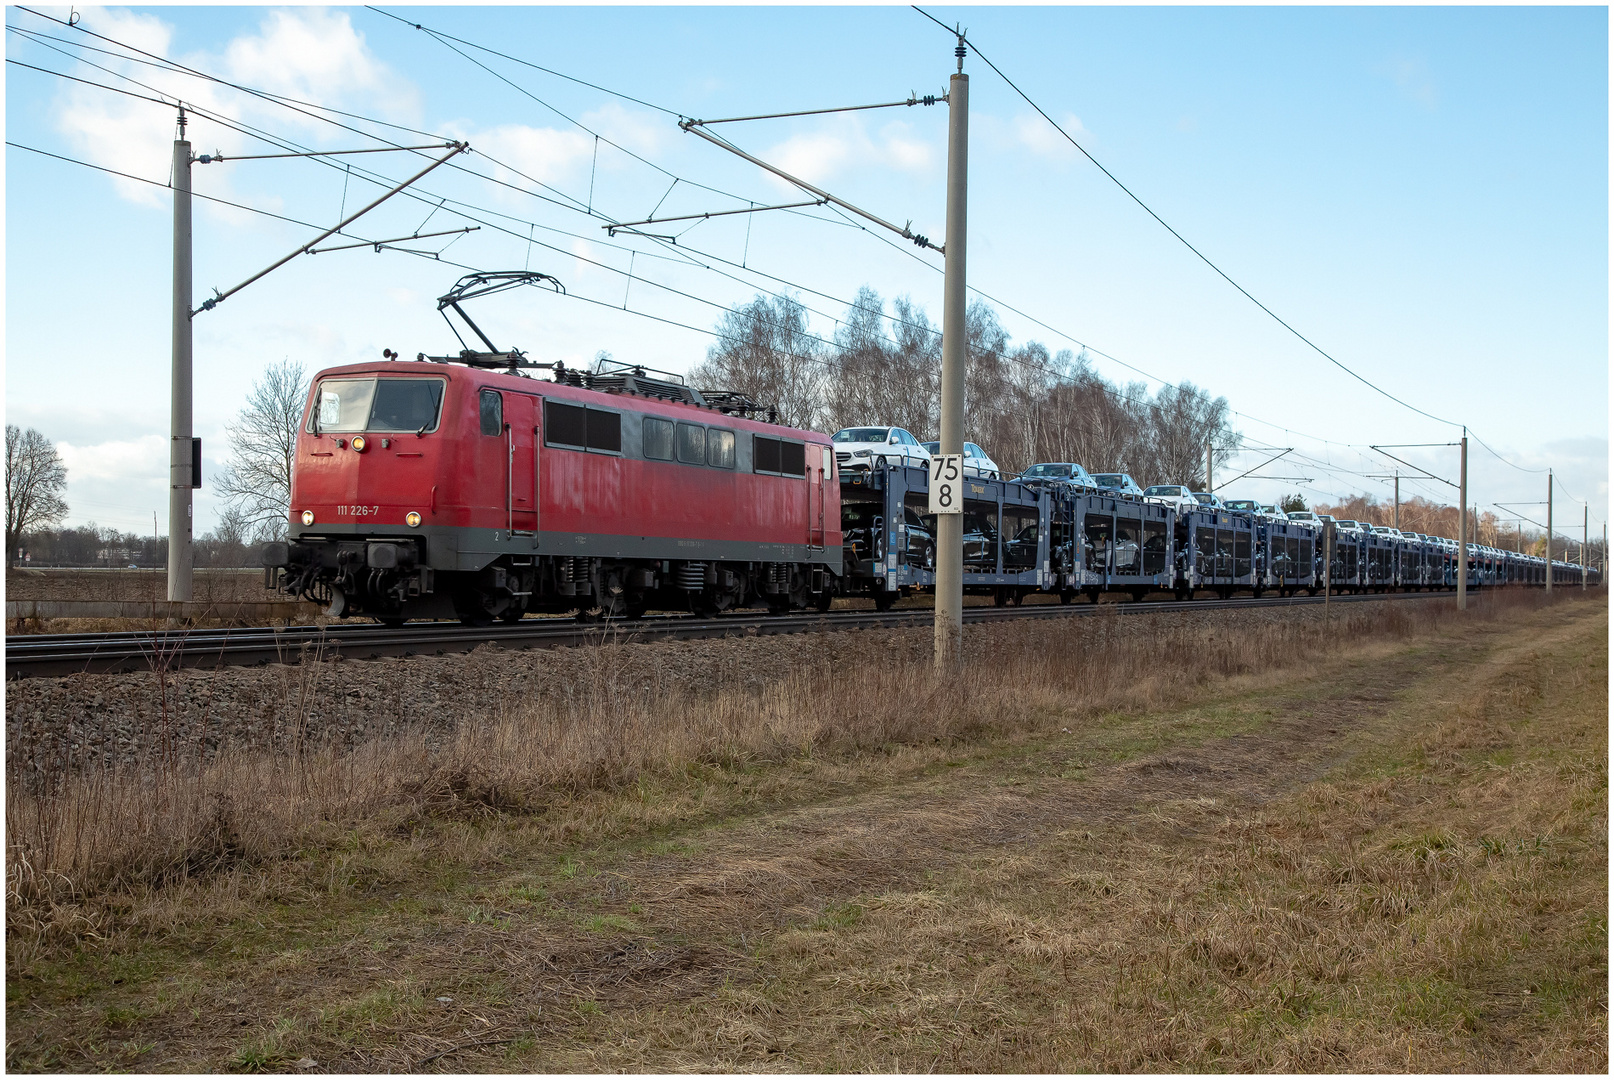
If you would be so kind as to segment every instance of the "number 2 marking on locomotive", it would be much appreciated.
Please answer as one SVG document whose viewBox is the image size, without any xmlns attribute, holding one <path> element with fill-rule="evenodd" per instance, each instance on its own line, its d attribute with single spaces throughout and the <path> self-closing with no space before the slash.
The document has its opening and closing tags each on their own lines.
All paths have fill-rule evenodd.
<svg viewBox="0 0 1614 1080">
<path fill-rule="evenodd" d="M 930 460 L 930 477 L 929 510 L 932 514 L 953 513 L 963 513 L 958 488 L 962 473 L 962 454 L 934 455 Z"/>
</svg>

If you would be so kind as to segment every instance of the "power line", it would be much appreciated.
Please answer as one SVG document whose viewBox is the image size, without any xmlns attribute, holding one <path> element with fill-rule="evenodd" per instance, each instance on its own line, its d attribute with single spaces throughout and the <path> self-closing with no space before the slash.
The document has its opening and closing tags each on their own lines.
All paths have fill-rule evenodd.
<svg viewBox="0 0 1614 1080">
<path fill-rule="evenodd" d="M 963 39 L 989 67 L 1057 131 L 1158 223 L 1228 283 L 1297 338 L 1338 368 L 1385 397 L 1427 418 L 1453 426 L 1461 425 L 1434 415 L 1411 404 L 1385 390 L 1339 361 L 1284 320 L 1239 284 L 1155 212 L 1072 137 L 985 55 L 976 43 L 964 35 Z M 960 36 L 955 29 L 950 28 L 916 5 L 914 9 L 955 37 Z"/>
<path fill-rule="evenodd" d="M 73 42 L 38 31 L 8 24 L 6 29 L 29 37 L 37 44 L 50 41 L 176 74 L 188 74 L 237 88 L 232 84 L 151 54 L 133 55 L 99 47 L 83 42 Z M 306 101 L 265 90 L 255 90 L 255 95 L 280 103 L 316 109 L 413 134 L 440 139 L 444 137 L 431 132 Z M 51 18 L 26 8 L 21 9 L 41 17 Z M 117 75 L 109 69 L 92 64 L 100 69 Z M 135 48 L 120 42 L 114 42 L 125 48 Z M 73 29 L 83 29 L 77 24 L 73 24 Z M 89 63 L 80 57 L 74 57 L 82 62 Z M 102 36 L 101 40 L 113 41 Z"/>
<path fill-rule="evenodd" d="M 147 53 L 137 48 L 104 36 L 96 34 L 81 27 L 76 27 L 83 32 L 90 34 L 100 40 L 129 49 L 146 57 L 154 58 L 150 60 L 142 59 L 137 56 L 131 56 L 121 53 L 116 53 L 109 50 L 100 49 L 93 46 L 80 43 L 73 43 L 75 48 L 82 48 L 112 56 L 132 62 L 147 64 L 149 66 L 158 67 L 163 70 L 167 71 L 187 74 L 223 85 L 247 94 L 258 97 L 262 99 L 305 114 L 311 117 L 347 130 L 357 133 L 384 143 L 388 141 L 373 134 L 330 119 L 330 117 L 307 112 L 310 109 L 316 109 L 323 113 L 331 113 L 336 115 L 340 115 L 365 122 L 393 128 L 399 130 L 405 130 L 429 136 L 433 134 L 429 132 L 422 132 L 418 129 L 410 128 L 400 125 L 390 124 L 389 122 L 377 120 L 374 118 L 362 116 L 361 114 L 352 113 L 334 109 L 333 108 L 315 103 L 303 102 L 296 99 L 274 94 L 260 90 L 214 76 L 202 71 L 162 58 L 155 57 L 155 54 Z M 973 291 L 985 299 L 1028 320 L 1045 329 L 1069 340 L 1081 347 L 1086 352 L 1109 360 L 1121 366 L 1137 373 L 1162 385 L 1171 385 L 1167 381 L 1149 373 L 1112 355 L 1094 347 L 1089 345 L 1078 338 L 1063 332 L 1043 321 L 1034 317 L 1014 306 L 977 288 Z M 499 185 L 512 188 L 512 189 L 538 198 L 544 201 L 553 203 L 561 208 L 571 210 L 578 212 L 585 213 L 589 216 L 594 217 L 602 217 L 609 221 L 609 218 L 602 214 L 595 214 L 591 208 L 581 210 L 577 204 L 582 203 L 582 200 L 578 200 L 573 196 L 568 195 L 531 177 L 528 177 L 519 170 L 512 167 L 484 153 L 481 156 L 485 157 L 499 167 L 507 169 L 514 174 L 534 184 L 547 190 L 552 191 L 559 195 L 567 201 L 566 203 L 560 203 L 548 198 L 533 191 L 516 186 L 479 172 L 475 170 L 467 169 L 461 166 L 453 166 L 466 173 Z M 479 213 L 498 216 L 499 217 L 521 222 L 528 225 L 529 229 L 534 228 L 541 228 L 548 232 L 554 232 L 563 235 L 585 240 L 591 243 L 602 243 L 602 246 L 625 251 L 636 251 L 640 249 L 634 248 L 622 247 L 615 245 L 605 244 L 591 237 L 582 237 L 575 233 L 562 229 L 558 229 L 550 226 L 542 225 L 509 215 L 484 207 L 474 204 L 464 202 L 460 200 L 451 200 L 444 197 L 437 202 L 439 206 L 452 202 L 457 207 L 470 207 Z M 754 283 L 744 282 L 733 274 L 729 274 L 710 265 L 706 265 L 695 259 L 689 258 L 687 253 L 692 252 L 699 255 L 704 258 L 723 263 L 730 266 L 736 266 L 731 260 L 726 260 L 714 253 L 704 252 L 699 249 L 684 247 L 675 251 L 677 258 L 669 258 L 670 261 L 684 262 L 692 266 L 698 267 L 712 273 L 716 273 L 720 276 L 728 278 L 738 283 L 744 283 L 750 285 L 750 287 L 756 287 Z M 557 109 L 555 109 L 546 102 L 522 88 L 508 79 L 473 58 L 468 56 L 460 50 L 447 45 L 446 42 L 442 42 L 447 47 L 470 62 L 481 68 L 513 88 L 555 112 L 558 115 L 591 134 L 598 135 L 585 125 Z M 845 305 L 854 308 L 858 306 L 855 302 L 845 300 L 841 298 L 835 297 L 830 294 L 804 286 L 799 283 L 754 269 L 748 266 L 740 266 L 737 268 L 746 273 L 762 277 L 799 290 L 808 292 Z M 459 41 L 469 47 L 479 49 L 529 67 L 565 78 L 571 79 L 572 77 L 561 74 L 542 67 L 539 65 L 531 64 L 527 62 L 500 52 L 457 38 L 438 31 L 428 30 L 422 26 L 412 23 L 408 25 L 416 25 L 417 29 L 420 29 L 436 38 L 440 37 L 449 38 L 455 41 Z M 197 111 L 204 115 L 208 115 L 212 118 L 228 127 L 232 127 L 236 130 L 254 137 L 263 139 L 277 145 L 295 145 L 277 137 L 267 135 L 256 129 L 251 128 L 238 122 L 232 123 L 222 114 L 215 114 L 211 110 L 201 109 Z M 714 188 L 691 181 L 672 173 L 651 161 L 621 147 L 609 140 L 605 140 L 612 146 L 622 150 L 630 156 L 665 175 L 673 176 L 675 184 L 680 181 L 705 189 L 724 196 L 738 200 L 740 197 L 727 192 L 723 192 L 718 189 Z M 1068 373 L 1061 372 L 1045 366 L 1031 362 L 1020 356 L 1009 354 L 1005 354 L 1004 359 L 1040 373 L 1054 378 L 1062 382 L 1069 378 Z M 1239 416 L 1252 421 L 1258 423 L 1283 431 L 1288 434 L 1296 435 L 1329 445 L 1330 441 L 1316 436 L 1301 432 L 1293 431 L 1293 429 L 1286 428 L 1281 425 L 1276 425 L 1255 416 L 1235 410 L 1229 410 L 1232 415 Z M 651 279 L 640 277 L 639 279 L 655 287 L 661 288 L 665 288 L 677 295 L 705 304 L 718 308 L 721 310 L 732 312 L 734 309 L 681 290 L 673 289 Z M 584 80 L 573 79 L 571 80 L 598 90 L 628 99 L 665 113 L 672 115 L 682 115 L 673 110 L 634 98 L 630 95 L 624 95 L 592 83 L 589 83 Z M 917 324 L 905 322 L 895 316 L 886 314 L 883 309 L 878 314 L 882 320 L 891 322 L 894 325 L 901 323 L 908 326 L 913 329 L 933 335 L 939 335 L 939 330 L 926 324 Z M 124 91 L 114 87 L 108 87 L 103 84 L 95 83 L 84 80 L 58 72 L 50 72 L 46 69 L 39 68 L 35 68 L 31 65 L 21 65 L 34 70 L 57 75 L 60 77 L 68 79 L 88 85 L 99 87 L 113 92 L 127 94 L 134 97 L 141 97 L 141 95 L 130 94 L 128 91 Z M 77 61 L 85 63 L 111 74 L 118 78 L 133 82 L 137 85 L 154 90 L 158 93 L 164 93 L 154 88 L 148 87 L 124 74 L 94 64 L 78 56 Z M 468 220 L 477 221 L 485 225 L 489 225 L 499 231 L 518 239 L 522 238 L 511 230 L 498 227 L 499 226 L 492 226 L 487 222 L 467 214 L 457 209 L 450 211 Z M 1135 404 L 1139 404 L 1138 400 L 1127 395 L 1117 392 L 1099 380 L 1098 385 L 1104 386 L 1104 389 L 1119 401 L 1125 401 Z M 17 32 L 36 40 L 41 39 L 46 39 L 56 41 L 60 41 L 63 39 L 54 38 L 18 27 L 7 27 Z M 804 308 L 812 313 L 828 319 L 832 322 L 838 325 L 843 325 L 843 320 L 827 313 L 810 308 Z M 587 262 L 593 265 L 622 274 L 626 274 L 627 272 L 587 258 L 582 258 L 581 261 Z M 579 257 L 553 246 L 540 243 L 540 246 L 546 247 L 563 255 L 567 255 L 570 257 L 578 258 Z M 31 14 L 57 22 L 61 24 L 61 20 L 57 20 L 26 8 L 21 9 L 27 11 Z M 408 195 L 422 202 L 426 202 L 429 200 L 424 196 L 409 191 Z M 811 219 L 828 223 L 838 223 L 836 222 L 830 222 L 826 219 L 815 215 L 801 215 Z M 399 21 L 405 21 L 396 16 L 378 9 L 371 9 L 377 11 L 378 14 L 382 14 Z M 368 176 L 363 175 L 367 170 L 359 170 L 362 178 L 371 180 L 378 183 L 381 181 L 372 179 L 375 174 Z M 152 101 L 159 104 L 167 105 L 168 103 L 156 98 L 145 98 L 144 100 Z M 848 227 L 862 228 L 862 226 L 854 222 L 846 221 L 844 224 Z M 900 347 L 900 343 L 896 342 L 889 338 L 884 338 L 888 343 Z M 917 258 L 897 245 L 891 243 L 891 246 L 900 250 L 904 250 L 904 253 Z M 782 298 L 780 293 L 769 293 L 776 298 Z M 816 340 L 823 341 L 825 340 L 817 335 L 812 335 Z M 983 59 L 991 65 L 991 61 L 983 55 Z M 889 243 L 884 237 L 877 237 L 883 241 Z M 930 265 L 921 259 L 919 261 L 924 265 Z M 116 170 L 104 170 L 106 171 L 116 173 Z M 651 252 L 644 252 L 653 256 L 655 255 Z M 214 201 L 229 202 L 226 200 L 216 200 Z M 658 246 L 666 247 L 668 245 L 660 244 Z M 240 204 L 229 203 L 233 205 L 239 206 Z M 993 65 L 995 71 L 999 70 Z M 72 159 L 62 158 L 65 160 L 74 160 Z M 1014 87 L 1018 93 L 1018 87 Z M 433 199 L 437 196 L 429 196 Z M 844 215 L 839 215 L 837 210 L 838 216 L 844 217 Z M 870 235 L 878 235 L 871 232 Z M 1000 77 L 1003 72 L 999 71 Z M 250 210 L 255 208 L 246 207 Z M 1506 461 L 1505 457 L 1500 459 Z M 52 50 L 60 52 L 62 50 Z M 1004 81 L 1008 81 L 1006 76 Z M 1022 92 L 1022 97 L 1026 96 Z M 1491 450 L 1487 446 L 1486 450 Z M 1056 123 L 1055 128 L 1059 127 Z M 142 178 L 132 178 L 135 179 L 144 179 Z M 43 41 L 37 42 L 43 44 Z M 127 174 L 118 174 L 122 176 Z M 864 231 L 869 232 L 866 228 Z M 290 221 L 291 219 L 283 219 Z M 1514 467 L 1520 468 L 1518 465 Z M 1087 151 L 1083 150 L 1084 154 Z M 327 162 L 327 165 L 332 164 Z M 1494 454 L 1494 451 L 1489 451 Z M 44 46 L 48 48 L 51 46 Z"/>
<path fill-rule="evenodd" d="M 7 139 L 4 145 L 103 172 L 134 181 L 165 189 L 171 188 L 171 184 L 142 177 L 12 141 Z M 194 197 L 279 220 L 288 223 L 313 229 L 322 227 L 307 222 L 247 205 L 193 191 Z"/>
<path fill-rule="evenodd" d="M 368 9 L 433 36 L 449 39 L 474 49 L 494 55 L 529 68 L 615 96 L 682 119 L 683 114 L 618 91 L 517 58 L 482 45 L 459 38 L 441 31 L 433 30 L 372 5 L 365 5 Z"/>
<path fill-rule="evenodd" d="M 607 88 L 555 72 L 550 69 L 530 63 L 489 48 L 447 34 L 442 32 L 427 28 L 420 24 L 413 23 L 400 17 L 373 7 L 371 9 L 396 21 L 403 22 L 416 28 L 428 34 L 455 53 L 530 99 L 543 106 L 591 135 L 604 141 L 627 154 L 635 159 L 665 175 L 672 177 L 675 185 L 680 181 L 742 202 L 741 197 L 731 193 L 692 181 L 673 173 L 633 152 L 629 151 L 608 139 L 605 139 L 592 129 L 520 86 L 491 68 L 442 40 L 445 38 L 460 42 L 468 47 L 478 49 L 535 69 L 564 78 L 568 78 L 583 85 L 587 85 L 592 88 L 624 98 L 668 114 L 681 117 L 683 113 L 634 98 L 630 95 L 621 94 Z M 1027 319 L 1040 326 L 1073 342 L 1083 349 L 1110 360 L 1115 363 L 1155 381 L 1163 385 L 1172 385 L 1167 381 L 1142 370 L 1112 355 L 1092 347 L 1079 339 L 1067 334 L 997 298 L 992 296 L 977 288 L 973 290 L 979 295 L 988 300 Z M 742 267 L 746 272 L 755 273 L 792 287 L 818 295 L 850 307 L 855 306 L 853 302 L 826 294 L 820 291 L 804 287 L 798 283 L 750 269 L 746 267 Z M 848 219 L 847 224 L 860 228 L 872 235 L 874 235 L 891 246 L 912 256 L 923 265 L 933 265 L 928 262 L 919 258 L 916 254 L 909 252 L 892 242 L 887 238 L 880 236 L 865 228 L 860 224 L 852 222 Z M 1013 362 L 1039 370 L 1045 374 L 1052 375 L 1057 378 L 1061 377 L 1060 373 L 1051 370 L 1038 365 L 1029 364 L 1023 358 L 1012 356 L 1007 357 Z M 830 314 L 807 308 L 811 312 L 825 318 L 838 325 L 842 325 L 842 320 Z M 689 249 L 695 251 L 703 257 L 716 259 L 733 265 L 731 261 L 722 259 L 714 254 L 704 252 L 699 249 Z M 913 328 L 939 336 L 940 330 L 927 326 L 922 327 L 908 324 Z M 519 175 L 524 175 L 512 168 L 483 153 L 483 156 Z M 739 279 L 708 266 L 703 268 L 711 272 L 717 273 L 738 282 Z M 899 321 L 893 316 L 887 316 L 883 311 L 879 313 L 882 318 L 890 321 L 894 324 Z M 591 205 L 586 212 L 591 216 L 600 216 L 609 222 L 610 218 L 602 214 L 595 215 Z M 523 177 L 552 191 L 557 190 L 531 178 Z M 822 221 L 827 220 L 815 215 L 804 214 L 800 215 L 815 220 Z M 834 208 L 830 208 L 840 217 L 844 219 L 846 215 Z M 555 230 L 545 227 L 547 231 L 558 231 L 565 235 L 577 235 L 575 234 L 568 234 L 563 230 Z M 256 92 L 246 88 L 239 87 L 238 84 L 225 83 L 250 92 Z M 571 196 L 562 196 L 575 203 L 580 201 Z M 493 212 L 477 206 L 479 212 L 488 213 Z M 650 238 L 663 247 L 667 246 L 656 238 Z M 900 348 L 900 344 L 888 338 L 887 341 Z M 782 298 L 779 294 L 773 293 L 774 298 Z M 1260 422 L 1259 418 L 1251 417 L 1249 418 Z M 309 107 L 320 108 L 325 108 L 317 105 Z M 1236 415 L 1244 415 L 1234 411 Z M 481 175 L 473 172 L 473 175 Z M 1315 436 L 1307 436 L 1315 439 Z M 931 267 L 936 270 L 940 268 Z M 563 194 L 557 191 L 556 194 Z M 185 69 L 191 71 L 195 69 Z M 1318 440 L 1324 442 L 1328 440 Z"/>
</svg>

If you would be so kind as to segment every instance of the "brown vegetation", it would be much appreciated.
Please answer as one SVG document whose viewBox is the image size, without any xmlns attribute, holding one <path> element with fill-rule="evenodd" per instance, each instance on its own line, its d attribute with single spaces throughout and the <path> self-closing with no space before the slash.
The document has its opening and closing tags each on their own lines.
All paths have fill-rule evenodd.
<svg viewBox="0 0 1614 1080">
<path fill-rule="evenodd" d="M 1198 1069 L 1591 1068 L 1598 1064 L 1597 953 L 1598 828 L 1606 831 L 1606 750 L 1596 750 L 1601 639 L 1563 653 L 1570 601 L 1539 613 L 1540 593 L 1489 594 L 1466 619 L 1445 600 L 1254 615 L 1138 616 L 971 628 L 969 667 L 952 686 L 932 687 L 922 639 L 861 666 L 827 663 L 810 639 L 784 639 L 796 669 L 749 685 L 742 664 L 718 684 L 676 691 L 644 684 L 621 646 L 566 654 L 582 678 L 462 721 L 447 740 L 389 737 L 346 752 L 311 745 L 278 755 L 227 753 L 206 767 L 152 756 L 142 772 L 77 773 L 49 796 L 8 785 L 8 927 L 13 1067 L 285 1067 L 306 1053 L 338 1068 L 463 1067 L 472 1060 L 521 1068 Z M 1365 732 L 1353 767 L 1291 795 L 1323 768 L 1336 730 Z M 204 983 L 190 956 L 228 939 L 246 950 Z M 1466 1057 L 1477 1043 L 1495 1047 L 1499 1002 L 1514 1011 L 1512 1058 Z M 1465 684 L 1447 724 L 1397 698 L 1427 678 L 1426 707 Z M 81 990 L 136 963 L 144 991 Z M 1327 669 L 1332 681 L 1294 694 L 1298 672 Z M 1490 657 L 1521 619 L 1539 631 Z M 60 1011 L 53 1023 L 16 1011 L 26 999 Z M 1476 975 L 1514 996 L 1477 999 Z M 730 816 L 801 805 L 786 819 Z M 241 1015 L 239 1035 L 211 1018 Z"/>
</svg>

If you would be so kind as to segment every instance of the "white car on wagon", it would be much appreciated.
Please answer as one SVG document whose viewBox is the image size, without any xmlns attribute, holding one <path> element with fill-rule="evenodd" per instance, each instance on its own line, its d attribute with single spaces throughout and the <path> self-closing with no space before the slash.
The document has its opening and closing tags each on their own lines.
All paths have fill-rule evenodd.
<svg viewBox="0 0 1614 1080">
<path fill-rule="evenodd" d="M 840 471 L 855 470 L 868 470 L 884 465 L 904 465 L 928 468 L 930 456 L 916 438 L 904 429 L 884 426 L 844 428 L 831 437 Z"/>
</svg>

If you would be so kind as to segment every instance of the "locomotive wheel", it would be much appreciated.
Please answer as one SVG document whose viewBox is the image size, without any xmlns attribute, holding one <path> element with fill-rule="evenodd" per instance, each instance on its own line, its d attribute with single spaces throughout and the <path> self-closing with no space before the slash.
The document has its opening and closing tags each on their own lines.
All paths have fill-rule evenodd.
<svg viewBox="0 0 1614 1080">
<path fill-rule="evenodd" d="M 512 624 L 518 622 L 524 614 L 523 610 L 512 605 L 500 614 L 499 618 L 504 622 L 508 624 Z"/>
<path fill-rule="evenodd" d="M 831 608 L 834 598 L 833 594 L 830 590 L 826 589 L 815 597 L 814 605 L 819 612 L 828 612 Z"/>
<path fill-rule="evenodd" d="M 382 616 L 378 615 L 374 617 L 375 622 L 390 629 L 395 629 L 403 626 L 407 620 L 402 616 Z"/>
</svg>

